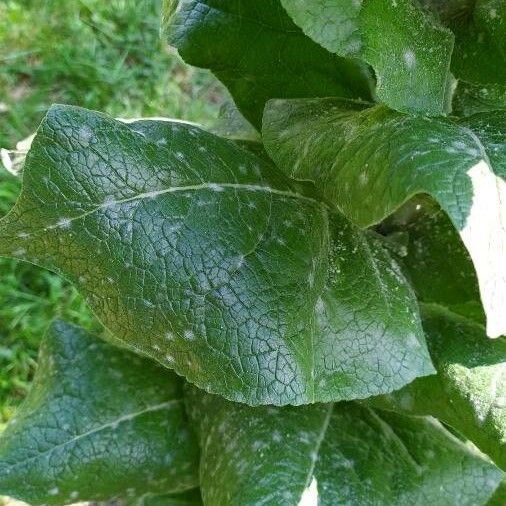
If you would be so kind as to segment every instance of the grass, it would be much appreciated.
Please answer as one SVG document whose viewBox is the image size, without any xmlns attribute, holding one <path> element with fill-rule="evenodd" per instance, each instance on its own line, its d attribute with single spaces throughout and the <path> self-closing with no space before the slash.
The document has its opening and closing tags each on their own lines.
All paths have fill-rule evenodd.
<svg viewBox="0 0 506 506">
<path fill-rule="evenodd" d="M 121 117 L 157 116 L 178 117 L 209 124 L 216 116 L 224 95 L 221 87 L 207 72 L 187 67 L 165 48 L 158 36 L 160 0 L 4 0 L 0 5 L 0 147 L 13 147 L 15 143 L 33 132 L 50 104 L 55 102 L 75 104 Z M 37 349 L 42 335 L 53 318 L 60 317 L 92 329 L 100 328 L 76 290 L 53 274 L 32 265 L 0 258 L 0 426 L 11 416 L 13 411 L 26 394 L 36 366 Z M 13 204 L 20 190 L 20 180 L 0 170 L 0 215 L 5 214 Z"/>
</svg>

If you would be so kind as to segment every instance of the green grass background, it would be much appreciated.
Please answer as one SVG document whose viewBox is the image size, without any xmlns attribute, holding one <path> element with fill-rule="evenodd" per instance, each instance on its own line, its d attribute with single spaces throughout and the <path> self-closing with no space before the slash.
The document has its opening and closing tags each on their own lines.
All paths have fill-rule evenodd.
<svg viewBox="0 0 506 506">
<path fill-rule="evenodd" d="M 159 39 L 160 0 L 0 0 L 0 147 L 13 148 L 16 142 L 33 133 L 51 102 L 68 103 L 103 111 L 118 117 L 160 116 L 177 117 L 208 124 L 216 117 L 224 96 L 224 90 L 209 73 L 185 66 Z M 78 293 L 65 282 L 53 274 L 28 264 L 0 258 L 0 426 L 7 421 L 26 393 L 36 365 L 37 350 L 40 339 L 51 320 L 56 317 L 61 317 L 91 329 L 99 327 Z M 12 206 L 20 190 L 20 180 L 0 169 L 0 215 L 5 214 Z"/>
</svg>

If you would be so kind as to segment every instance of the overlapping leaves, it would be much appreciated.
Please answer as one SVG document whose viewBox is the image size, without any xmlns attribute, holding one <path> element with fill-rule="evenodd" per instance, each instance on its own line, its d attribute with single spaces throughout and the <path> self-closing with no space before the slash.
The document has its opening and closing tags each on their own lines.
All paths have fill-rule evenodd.
<svg viewBox="0 0 506 506">
<path fill-rule="evenodd" d="M 504 227 L 506 216 L 506 115 L 501 111 L 477 114 L 459 121 L 408 116 L 389 110 L 383 106 L 369 107 L 363 104 L 337 99 L 272 101 L 266 109 L 263 132 L 266 149 L 279 166 L 294 178 L 314 181 L 328 199 L 336 204 L 359 226 L 370 226 L 381 221 L 412 196 L 419 193 L 431 194 L 449 216 L 469 251 L 477 272 L 481 295 L 487 316 L 487 331 L 493 338 L 506 332 L 506 265 L 504 258 L 506 247 L 506 231 Z"/>
<path fill-rule="evenodd" d="M 492 464 L 452 435 L 433 419 L 415 418 L 349 402 L 296 407 L 250 406 L 227 401 L 187 385 L 184 396 L 189 419 L 184 415 L 180 381 L 162 368 L 124 351 L 120 351 L 75 327 L 57 321 L 50 330 L 43 344 L 36 381 L 27 399 L 0 439 L 0 494 L 7 493 L 30 502 L 35 506 L 42 504 L 61 506 L 79 499 L 124 499 L 129 506 L 251 505 L 264 504 L 350 504 L 402 505 L 408 501 L 438 505 L 484 505 L 499 484 L 503 474 Z M 199 479 L 196 472 L 198 453 L 194 432 L 200 442 Z"/>
<path fill-rule="evenodd" d="M 192 65 L 210 69 L 226 85 L 244 116 L 256 126 L 260 128 L 263 109 L 268 99 L 275 98 L 341 96 L 366 100 L 370 98 L 373 81 L 372 75 L 367 66 L 357 60 L 344 58 L 330 53 L 306 36 L 293 22 L 284 10 L 279 0 L 193 0 L 189 1 L 165 0 L 163 15 L 164 34 L 186 62 Z"/>
<path fill-rule="evenodd" d="M 210 506 L 273 504 L 318 504 L 322 505 L 351 504 L 403 505 L 407 503 L 443 505 L 474 505 L 485 504 L 503 476 L 500 472 L 454 437 L 433 419 L 413 418 L 373 409 L 353 403 L 326 404 L 294 408 L 252 407 L 235 404 L 192 389 L 187 399 L 190 415 L 197 428 L 201 443 L 201 485 L 204 504 Z"/>
<path fill-rule="evenodd" d="M 410 0 L 370 0 L 366 1 L 344 0 L 280 0 L 288 13 L 307 35 L 330 51 L 343 56 L 352 56 L 362 58 L 374 68 L 377 78 L 377 99 L 398 111 L 437 115 L 447 112 L 450 108 L 452 86 L 452 78 L 449 72 L 454 39 L 453 34 Z"/>
</svg>

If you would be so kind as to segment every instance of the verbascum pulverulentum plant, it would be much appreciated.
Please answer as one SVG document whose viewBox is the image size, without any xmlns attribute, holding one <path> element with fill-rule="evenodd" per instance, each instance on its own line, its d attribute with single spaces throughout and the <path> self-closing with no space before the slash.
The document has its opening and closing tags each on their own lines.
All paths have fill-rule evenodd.
<svg viewBox="0 0 506 506">
<path fill-rule="evenodd" d="M 36 505 L 57 506 L 85 500 L 120 499 L 131 505 L 251 506 L 256 505 L 505 505 L 506 486 L 501 484 L 506 466 L 506 315 L 506 4 L 503 0 L 362 0 L 166 0 L 161 31 L 188 64 L 209 69 L 227 86 L 239 111 L 252 124 L 213 131 L 176 120 L 117 121 L 100 113 L 63 105 L 53 106 L 39 126 L 22 170 L 23 190 L 14 208 L 0 223 L 0 253 L 46 267 L 76 284 L 105 329 L 99 338 L 63 322 L 54 322 L 44 341 L 33 389 L 0 439 L 0 492 Z"/>
</svg>

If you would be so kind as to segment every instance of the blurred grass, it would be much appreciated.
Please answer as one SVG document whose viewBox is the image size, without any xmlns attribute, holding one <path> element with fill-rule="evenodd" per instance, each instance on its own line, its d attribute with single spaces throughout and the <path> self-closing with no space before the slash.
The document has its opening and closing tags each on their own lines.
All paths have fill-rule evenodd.
<svg viewBox="0 0 506 506">
<path fill-rule="evenodd" d="M 159 39 L 159 16 L 161 0 L 8 0 L 0 2 L 0 147 L 13 147 L 15 143 L 34 131 L 50 104 L 56 102 L 75 104 L 121 117 L 156 116 L 179 117 L 202 123 L 211 123 L 216 116 L 224 95 L 223 89 L 207 72 L 185 67 L 174 54 L 170 54 Z M 26 393 L 33 375 L 39 339 L 51 320 L 59 316 L 92 329 L 98 326 L 83 301 L 74 289 L 55 275 L 31 265 L 0 258 L 0 425 L 7 420 Z M 6 172 L 0 172 L 0 215 L 6 213 L 13 204 L 20 190 L 20 181 Z"/>
</svg>

